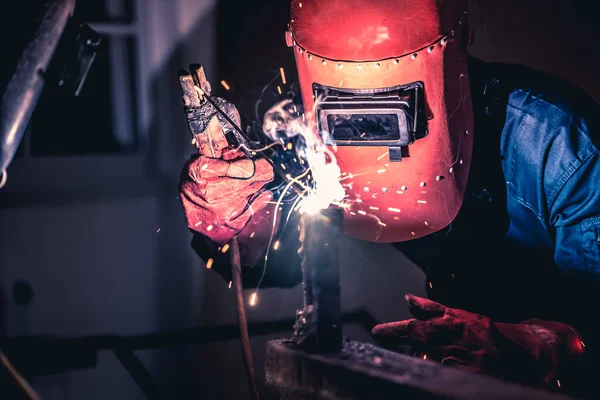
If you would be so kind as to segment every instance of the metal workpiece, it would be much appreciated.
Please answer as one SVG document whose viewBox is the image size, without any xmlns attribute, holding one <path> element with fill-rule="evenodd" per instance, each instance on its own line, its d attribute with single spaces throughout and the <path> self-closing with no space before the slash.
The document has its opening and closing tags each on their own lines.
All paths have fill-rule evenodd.
<svg viewBox="0 0 600 400">
<path fill-rule="evenodd" d="M 275 340 L 267 343 L 265 365 L 265 374 L 267 389 L 267 398 L 273 400 L 310 400 L 408 399 L 505 400 L 573 400 L 573 398 L 539 389 L 514 384 L 421 359 L 383 349 L 371 344 L 361 343 L 344 338 L 339 352 L 324 354 L 310 354 L 286 340 Z"/>
<path fill-rule="evenodd" d="M 331 208 L 314 215 L 304 214 L 301 220 L 300 236 L 301 246 L 299 253 L 302 258 L 304 309 L 297 312 L 296 321 L 292 342 L 308 351 L 327 353 L 338 351 L 341 347 L 342 336 L 340 319 L 341 313 L 339 262 L 339 242 L 343 227 L 343 209 Z"/>
</svg>

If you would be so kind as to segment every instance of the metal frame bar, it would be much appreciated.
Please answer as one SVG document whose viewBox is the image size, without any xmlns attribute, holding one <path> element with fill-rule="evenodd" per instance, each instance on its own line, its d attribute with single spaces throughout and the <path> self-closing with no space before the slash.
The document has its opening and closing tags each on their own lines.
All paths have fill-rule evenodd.
<svg viewBox="0 0 600 400">
<path fill-rule="evenodd" d="M 112 351 L 132 378 L 149 399 L 163 399 L 167 396 L 156 380 L 134 353 L 135 350 L 145 350 L 169 348 L 191 344 L 204 344 L 230 340 L 234 340 L 239 337 L 239 328 L 237 324 L 229 324 L 192 328 L 129 336 L 105 335 L 61 339 L 62 343 L 73 343 L 82 348 L 89 348 L 94 351 L 108 350 Z M 287 319 L 283 320 L 248 323 L 249 336 L 259 336 L 293 330 L 295 319 Z M 369 332 L 377 323 L 374 317 L 366 310 L 358 310 L 341 315 L 341 324 L 358 324 Z M 10 348 L 19 337 L 6 338 L 0 338 L 0 348 Z M 40 341 L 45 341 L 47 337 L 39 336 Z M 36 338 L 27 336 L 28 340 Z"/>
</svg>

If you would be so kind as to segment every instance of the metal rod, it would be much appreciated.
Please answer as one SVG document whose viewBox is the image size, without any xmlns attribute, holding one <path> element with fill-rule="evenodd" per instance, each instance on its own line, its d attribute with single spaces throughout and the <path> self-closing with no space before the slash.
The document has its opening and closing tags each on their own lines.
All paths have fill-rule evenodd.
<svg viewBox="0 0 600 400">
<path fill-rule="evenodd" d="M 240 332 L 240 339 L 242 347 L 242 354 L 245 365 L 248 383 L 251 393 L 252 400 L 259 400 L 260 396 L 257 387 L 252 354 L 250 341 L 243 295 L 243 287 L 241 265 L 241 260 L 239 250 L 238 236 L 234 236 L 230 242 L 230 248 L 232 271 L 232 280 L 235 292 L 238 321 Z"/>
<path fill-rule="evenodd" d="M 0 349 L 0 361 L 2 365 L 8 372 L 19 387 L 29 400 L 40 400 L 39 396 L 26 380 L 22 377 L 3 352 Z"/>
</svg>

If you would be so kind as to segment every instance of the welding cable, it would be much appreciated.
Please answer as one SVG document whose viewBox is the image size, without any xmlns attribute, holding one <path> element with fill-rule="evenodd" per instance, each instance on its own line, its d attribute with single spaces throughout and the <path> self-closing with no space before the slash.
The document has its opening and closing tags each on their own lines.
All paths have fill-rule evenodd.
<svg viewBox="0 0 600 400">
<path fill-rule="evenodd" d="M 243 291 L 242 270 L 238 239 L 237 235 L 230 240 L 230 256 L 232 268 L 232 282 L 235 292 L 238 321 L 240 332 L 240 338 L 242 349 L 242 353 L 252 400 L 259 400 L 260 398 L 256 381 L 253 359 L 248 329 L 245 306 L 243 296 Z"/>
<path fill-rule="evenodd" d="M 40 400 L 40 397 L 30 385 L 19 373 L 15 368 L 10 361 L 6 356 L 2 350 L 0 350 L 0 362 L 2 365 L 8 372 L 25 395 L 28 400 Z"/>
</svg>

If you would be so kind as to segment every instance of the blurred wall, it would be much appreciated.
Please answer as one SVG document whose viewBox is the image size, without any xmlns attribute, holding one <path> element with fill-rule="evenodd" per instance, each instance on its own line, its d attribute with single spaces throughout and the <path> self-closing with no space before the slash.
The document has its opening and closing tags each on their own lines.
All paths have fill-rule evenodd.
<svg viewBox="0 0 600 400">
<path fill-rule="evenodd" d="M 288 1 L 139 0 L 137 15 L 144 37 L 139 56 L 144 66 L 141 73 L 141 127 L 147 136 L 146 147 L 134 173 L 116 169 L 113 161 L 93 157 L 89 171 L 72 180 L 58 178 L 71 173 L 68 161 L 47 161 L 55 167 L 49 176 L 32 164 L 13 165 L 13 178 L 33 171 L 45 181 L 61 181 L 56 195 L 44 195 L 44 190 L 32 190 L 22 197 L 18 191 L 0 195 L 0 287 L 6 307 L 5 328 L 9 334 L 46 334 L 75 335 L 109 333 L 126 334 L 235 322 L 233 294 L 222 279 L 207 269 L 189 248 L 190 235 L 187 231 L 177 196 L 177 178 L 182 165 L 193 149 L 182 113 L 176 71 L 192 62 L 204 63 L 216 94 L 231 99 L 250 122 L 261 90 L 284 66 L 292 83 L 294 78 L 293 55 L 286 47 L 283 34 L 287 23 Z M 486 60 L 520 63 L 568 78 L 600 100 L 600 82 L 594 77 L 600 63 L 592 27 L 592 2 L 547 0 L 471 0 L 471 21 L 477 33 L 471 53 Z M 342 276 L 343 304 L 345 311 L 366 308 L 380 321 L 409 317 L 402 296 L 407 292 L 424 295 L 425 276 L 389 245 L 363 243 L 348 239 L 344 243 Z M 211 344 L 137 353 L 161 383 L 179 397 L 228 398 L 247 398 L 247 390 L 238 340 Z M 34 380 L 43 399 L 68 399 L 143 398 L 138 388 L 110 353 L 102 353 L 96 368 Z M 301 291 L 297 288 L 290 290 L 269 289 L 260 292 L 257 305 L 249 310 L 249 321 L 290 318 L 301 305 Z M 12 284 L 19 279 L 29 282 L 35 291 L 32 303 L 21 307 L 12 301 Z M 268 337 L 252 338 L 258 372 L 261 379 L 264 345 Z M 368 340 L 367 332 L 359 326 L 346 327 L 345 334 L 355 339 Z M 43 182 L 21 180 L 21 187 L 43 186 Z M 228 92 L 217 83 L 224 78 L 232 88 Z"/>
</svg>

